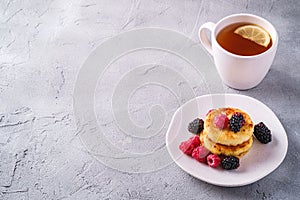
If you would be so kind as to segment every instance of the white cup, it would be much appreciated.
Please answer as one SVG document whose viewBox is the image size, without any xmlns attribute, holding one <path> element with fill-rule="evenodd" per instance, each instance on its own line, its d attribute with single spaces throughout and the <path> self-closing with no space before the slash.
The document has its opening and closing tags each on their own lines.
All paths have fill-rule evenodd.
<svg viewBox="0 0 300 200">
<path fill-rule="evenodd" d="M 244 90 L 252 88 L 258 85 L 263 79 L 266 75 L 269 70 L 274 59 L 277 48 L 278 42 L 278 36 L 276 31 L 274 27 L 271 23 L 264 19 L 256 15 L 248 14 L 241 13 L 228 16 L 222 19 L 216 23 L 208 22 L 202 25 L 199 29 L 199 35 L 200 41 L 207 51 L 212 55 L 218 72 L 223 82 L 230 87 L 241 90 Z M 260 54 L 255 55 L 251 56 L 243 56 L 232 53 L 222 48 L 217 42 L 216 37 L 221 30 L 225 27 L 231 24 L 241 22 L 245 22 L 251 24 L 255 24 L 260 26 L 264 28 L 270 35 L 272 39 L 272 46 L 266 51 Z M 206 32 L 208 29 L 211 33 L 211 36 L 209 40 Z"/>
</svg>

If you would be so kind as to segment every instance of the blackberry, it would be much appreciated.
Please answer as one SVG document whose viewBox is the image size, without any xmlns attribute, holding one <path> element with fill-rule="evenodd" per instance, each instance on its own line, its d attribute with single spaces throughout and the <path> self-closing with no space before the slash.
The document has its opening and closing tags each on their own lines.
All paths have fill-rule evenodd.
<svg viewBox="0 0 300 200">
<path fill-rule="evenodd" d="M 232 156 L 228 156 L 226 157 L 221 161 L 221 165 L 223 169 L 228 170 L 230 170 L 238 168 L 240 164 L 239 163 L 239 158 Z"/>
<path fill-rule="evenodd" d="M 258 123 L 258 124 L 254 126 L 254 134 L 255 136 L 261 143 L 266 144 L 272 141 L 272 137 L 271 132 L 266 125 L 262 122 Z"/>
<path fill-rule="evenodd" d="M 189 123 L 188 127 L 188 131 L 194 134 L 200 134 L 201 132 L 204 128 L 204 121 L 202 119 L 196 118 L 198 119 L 195 119 L 191 122 Z"/>
<path fill-rule="evenodd" d="M 232 131 L 236 133 L 240 131 L 241 127 L 245 124 L 244 116 L 240 113 L 239 112 L 235 112 L 232 116 L 230 120 L 229 119 L 230 128 Z"/>
</svg>

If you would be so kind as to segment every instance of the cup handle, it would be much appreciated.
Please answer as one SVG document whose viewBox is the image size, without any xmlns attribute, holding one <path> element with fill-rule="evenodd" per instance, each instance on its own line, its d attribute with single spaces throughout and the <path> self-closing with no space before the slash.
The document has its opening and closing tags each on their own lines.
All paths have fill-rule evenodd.
<svg viewBox="0 0 300 200">
<path fill-rule="evenodd" d="M 212 32 L 215 26 L 215 23 L 209 22 L 207 22 L 203 24 L 199 29 L 199 33 L 198 35 L 201 43 L 210 54 L 213 55 L 212 48 L 212 44 L 211 40 L 209 40 L 208 36 L 207 38 L 206 30 L 210 30 L 208 31 Z"/>
</svg>

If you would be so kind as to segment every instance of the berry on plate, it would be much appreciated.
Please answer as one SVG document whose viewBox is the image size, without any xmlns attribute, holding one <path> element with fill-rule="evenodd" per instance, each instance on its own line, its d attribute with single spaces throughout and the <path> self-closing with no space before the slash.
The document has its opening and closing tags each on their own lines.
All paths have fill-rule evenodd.
<svg viewBox="0 0 300 200">
<path fill-rule="evenodd" d="M 255 136 L 261 143 L 266 144 L 272 141 L 272 137 L 271 132 L 266 125 L 262 122 L 258 123 L 258 124 L 254 126 L 254 134 Z"/>
<path fill-rule="evenodd" d="M 217 116 L 214 118 L 214 123 L 217 128 L 222 129 L 226 128 L 228 126 L 229 120 L 225 114 L 221 114 Z"/>
<path fill-rule="evenodd" d="M 179 148 L 183 153 L 188 155 L 191 156 L 192 156 L 193 150 L 200 145 L 200 141 L 199 136 L 196 135 L 190 138 L 186 141 L 181 142 L 180 146 L 179 147 Z"/>
<path fill-rule="evenodd" d="M 189 123 L 188 127 L 188 131 L 194 134 L 200 134 L 201 132 L 204 128 L 204 121 L 202 119 L 196 118 L 198 119 L 195 119 L 191 122 Z"/>
<path fill-rule="evenodd" d="M 207 112 L 206 116 L 211 112 L 216 109 L 211 109 Z"/>
<path fill-rule="evenodd" d="M 236 133 L 240 131 L 241 127 L 245 124 L 244 116 L 241 113 L 237 112 L 235 113 L 234 113 L 229 121 L 230 127 L 231 130 Z"/>
<path fill-rule="evenodd" d="M 221 161 L 221 165 L 223 169 L 228 170 L 230 170 L 238 168 L 240 164 L 239 163 L 239 158 L 232 156 L 228 156 L 226 157 Z"/>
<path fill-rule="evenodd" d="M 213 154 L 211 154 L 207 156 L 207 164 L 211 167 L 215 168 L 219 166 L 221 162 L 221 158 L 217 155 Z"/>
<path fill-rule="evenodd" d="M 207 157 L 210 153 L 209 150 L 208 150 L 203 146 L 199 146 L 195 148 L 192 153 L 192 157 L 198 161 L 204 163 L 206 163 Z"/>
</svg>

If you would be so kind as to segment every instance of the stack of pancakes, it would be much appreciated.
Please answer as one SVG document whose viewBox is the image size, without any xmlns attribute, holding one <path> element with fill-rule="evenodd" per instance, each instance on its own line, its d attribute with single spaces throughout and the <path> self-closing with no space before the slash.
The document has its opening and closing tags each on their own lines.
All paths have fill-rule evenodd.
<svg viewBox="0 0 300 200">
<path fill-rule="evenodd" d="M 252 136 L 254 129 L 254 125 L 251 119 L 248 114 L 241 110 L 236 108 L 218 108 L 220 109 L 213 110 L 208 114 L 205 120 L 204 125 L 204 129 L 200 136 L 201 143 L 210 151 L 214 154 L 239 157 L 239 158 L 246 154 L 252 146 L 253 140 Z M 236 111 L 240 113 L 244 116 L 245 124 L 241 128 L 239 132 L 234 132 L 230 130 L 230 125 L 222 129 L 218 128 L 214 123 L 214 119 L 221 114 L 226 114 L 229 120 Z"/>
</svg>

